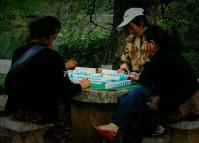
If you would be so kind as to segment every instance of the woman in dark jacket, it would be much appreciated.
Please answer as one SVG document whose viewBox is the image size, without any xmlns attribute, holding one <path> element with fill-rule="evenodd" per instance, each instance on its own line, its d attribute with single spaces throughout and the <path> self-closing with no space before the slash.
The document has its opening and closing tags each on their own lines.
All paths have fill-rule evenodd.
<svg viewBox="0 0 199 143">
<path fill-rule="evenodd" d="M 175 37 L 179 35 L 169 35 L 169 32 L 164 30 L 157 26 L 152 26 L 146 30 L 144 35 L 146 40 L 145 49 L 151 51 L 150 60 L 146 63 L 138 81 L 139 85 L 132 90 L 127 94 L 120 97 L 118 104 L 118 107 L 114 115 L 111 123 L 107 125 L 103 125 L 93 124 L 94 127 L 100 135 L 109 139 L 113 141 L 120 126 L 125 128 L 125 134 L 124 143 L 140 143 L 145 132 L 150 128 L 149 126 L 153 127 L 153 124 L 151 122 L 153 117 L 148 116 L 149 114 L 145 112 L 147 103 L 156 113 L 155 114 L 163 120 L 167 121 L 175 119 L 185 119 L 190 112 L 199 116 L 199 109 L 190 108 L 187 113 L 179 114 L 174 114 L 180 112 L 179 107 L 183 106 L 187 101 L 195 99 L 191 97 L 199 97 L 199 85 L 196 77 L 193 70 L 186 60 L 181 56 L 180 52 L 180 46 L 178 37 Z M 161 120 L 159 124 L 163 124 Z M 146 102 L 150 100 L 152 102 Z M 190 107 L 195 105 L 189 105 Z"/>
<path fill-rule="evenodd" d="M 152 56 L 150 61 L 146 64 L 144 69 L 139 78 L 140 85 L 146 86 L 152 90 L 155 95 L 160 95 L 160 101 L 159 105 L 158 110 L 165 114 L 169 115 L 176 109 L 193 95 L 196 93 L 199 88 L 198 82 L 195 74 L 192 68 L 188 62 L 184 58 L 180 53 L 179 50 L 180 47 L 176 47 L 179 42 L 177 37 L 174 41 L 168 32 L 163 31 L 158 27 L 153 27 L 148 30 L 145 34 L 146 41 L 148 46 L 153 46 L 157 48 L 157 52 Z"/>
</svg>

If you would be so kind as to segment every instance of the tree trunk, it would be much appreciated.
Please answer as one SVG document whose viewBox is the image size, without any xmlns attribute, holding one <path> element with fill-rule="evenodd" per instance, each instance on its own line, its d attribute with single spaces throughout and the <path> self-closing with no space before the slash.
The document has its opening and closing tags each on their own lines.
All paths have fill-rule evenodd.
<svg viewBox="0 0 199 143">
<path fill-rule="evenodd" d="M 141 7 L 145 9 L 149 14 L 149 22 L 155 23 L 156 21 L 157 14 L 153 14 L 156 13 L 157 13 L 158 3 L 160 1 L 154 0 L 114 0 L 114 14 L 112 31 L 110 35 L 110 37 L 107 43 L 107 48 L 105 52 L 105 56 L 102 61 L 103 64 L 112 64 L 114 69 L 115 68 L 117 69 L 120 64 L 120 59 L 124 45 L 124 42 L 126 37 L 128 33 L 123 30 L 121 31 L 117 31 L 117 26 L 122 22 L 123 18 L 124 12 L 131 7 Z"/>
</svg>

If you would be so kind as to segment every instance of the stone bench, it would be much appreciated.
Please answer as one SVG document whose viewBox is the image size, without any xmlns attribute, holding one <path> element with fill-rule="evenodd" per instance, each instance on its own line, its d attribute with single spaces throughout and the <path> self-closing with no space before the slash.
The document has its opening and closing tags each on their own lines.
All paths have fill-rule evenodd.
<svg viewBox="0 0 199 143">
<path fill-rule="evenodd" d="M 11 66 L 11 60 L 4 60 L 0 59 L 0 74 L 7 74 Z"/>
<path fill-rule="evenodd" d="M 29 122 L 21 122 L 13 120 L 11 117 L 3 117 L 1 118 L 0 119 L 0 142 L 7 143 L 5 142 L 14 143 L 44 143 L 43 139 L 43 135 L 47 129 L 48 129 L 54 125 L 52 124 L 50 124 L 40 125 Z"/>
<path fill-rule="evenodd" d="M 154 137 L 148 138 L 150 137 L 144 137 L 142 143 L 169 143 L 169 136 L 164 136 L 166 137 Z"/>
<path fill-rule="evenodd" d="M 6 60 L 0 59 L 0 78 L 1 80 L 5 78 L 5 76 L 8 72 L 11 66 L 11 60 Z M 0 112 L 3 111 L 4 111 L 4 109 L 7 99 L 7 95 L 0 95 Z M 2 83 L 3 85 L 3 81 L 1 81 Z"/>
<path fill-rule="evenodd" d="M 8 97 L 7 95 L 0 95 L 0 112 L 4 112 L 5 111 L 5 107 Z M 0 114 L 0 116 L 1 116 L 1 115 Z"/>
<path fill-rule="evenodd" d="M 169 129 L 170 139 L 169 143 L 199 143 L 199 120 L 195 121 L 183 121 L 174 123 L 169 125 Z"/>
<path fill-rule="evenodd" d="M 195 121 L 182 121 L 170 124 L 168 127 L 169 129 L 169 136 L 161 137 L 152 137 L 154 138 L 145 137 L 142 142 L 143 143 L 199 143 L 199 120 Z"/>
</svg>

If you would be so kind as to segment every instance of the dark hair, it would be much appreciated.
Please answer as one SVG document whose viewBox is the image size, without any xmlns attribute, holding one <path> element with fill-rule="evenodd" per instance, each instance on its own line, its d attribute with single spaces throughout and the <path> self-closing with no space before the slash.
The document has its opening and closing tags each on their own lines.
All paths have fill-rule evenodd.
<svg viewBox="0 0 199 143">
<path fill-rule="evenodd" d="M 52 35 L 53 35 L 58 32 L 61 28 L 61 24 L 59 20 L 55 17 L 51 16 L 47 16 L 43 17 L 31 23 L 30 22 L 29 29 L 30 37 L 31 39 L 36 38 L 38 39 L 43 38 L 47 38 L 47 39 Z"/>
<path fill-rule="evenodd" d="M 140 27 L 142 22 L 143 24 L 144 22 L 144 26 L 148 26 L 149 24 L 149 23 L 145 16 L 143 15 L 139 15 L 141 16 L 137 16 L 131 21 Z"/>
<path fill-rule="evenodd" d="M 180 52 L 182 50 L 182 46 L 180 37 L 177 30 L 174 28 L 170 28 L 165 30 L 167 34 L 168 44 L 170 45 L 169 48 L 177 52 Z"/>
<path fill-rule="evenodd" d="M 173 28 L 167 29 L 163 29 L 160 27 L 156 25 L 152 25 L 154 26 L 151 26 L 146 30 L 144 34 L 146 41 L 148 41 L 152 40 L 156 42 L 159 46 L 161 49 L 166 48 L 172 50 L 176 52 L 180 52 L 181 48 L 181 43 L 177 30 L 171 29 Z"/>
<path fill-rule="evenodd" d="M 152 40 L 160 46 L 160 48 L 164 48 L 166 46 L 165 42 L 167 41 L 166 38 L 167 40 L 167 36 L 164 30 L 160 27 L 155 25 L 156 26 L 150 26 L 144 33 L 145 40 L 148 41 Z"/>
</svg>

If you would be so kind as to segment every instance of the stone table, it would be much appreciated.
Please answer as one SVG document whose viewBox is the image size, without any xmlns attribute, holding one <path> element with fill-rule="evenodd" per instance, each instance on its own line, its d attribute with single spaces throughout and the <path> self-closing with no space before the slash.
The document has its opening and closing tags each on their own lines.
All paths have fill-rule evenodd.
<svg viewBox="0 0 199 143">
<path fill-rule="evenodd" d="M 76 96 L 75 97 L 72 103 L 71 110 L 72 112 L 73 130 L 74 143 L 101 143 L 99 136 L 96 132 L 92 127 L 92 123 L 96 122 L 100 124 L 105 124 L 110 122 L 111 120 L 112 115 L 113 115 L 117 105 L 117 101 L 118 97 L 128 92 L 131 89 L 113 90 L 98 90 L 86 89 Z M 119 135 L 116 140 L 117 143 L 121 142 L 121 135 Z"/>
</svg>

